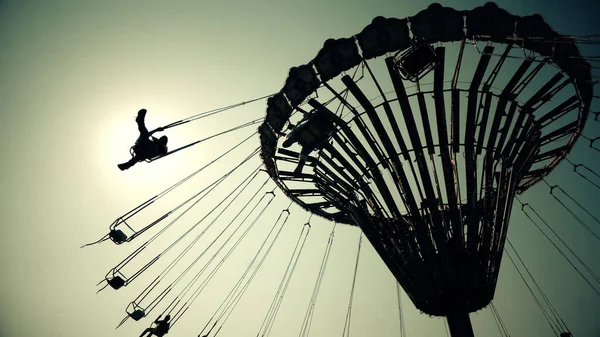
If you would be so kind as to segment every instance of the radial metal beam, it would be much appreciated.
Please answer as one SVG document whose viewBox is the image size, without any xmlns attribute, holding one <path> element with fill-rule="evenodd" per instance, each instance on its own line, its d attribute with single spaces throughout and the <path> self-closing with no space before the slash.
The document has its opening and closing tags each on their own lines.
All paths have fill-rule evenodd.
<svg viewBox="0 0 600 337">
<path fill-rule="evenodd" d="M 534 158 L 534 163 L 540 162 L 551 158 L 556 156 L 560 156 L 570 149 L 570 146 L 566 145 L 561 147 L 555 148 L 539 154 Z"/>
<path fill-rule="evenodd" d="M 525 59 L 517 70 L 500 95 L 489 136 L 486 148 L 486 151 L 491 154 L 495 151 L 495 145 L 498 132 L 502 118 L 505 114 L 505 109 L 509 100 L 514 99 L 513 89 L 524 74 L 534 61 L 531 59 Z"/>
<path fill-rule="evenodd" d="M 570 136 L 573 132 L 577 130 L 579 126 L 579 122 L 580 121 L 576 120 L 559 128 L 543 136 L 540 140 L 542 146 L 559 139 L 563 137 Z"/>
<path fill-rule="evenodd" d="M 361 179 L 361 178 L 357 171 L 352 167 L 350 165 L 344 158 L 343 162 L 339 162 L 343 165 L 342 167 L 338 166 L 328 154 L 323 151 L 322 150 L 320 158 L 332 167 L 339 176 L 337 179 L 340 179 L 351 186 L 355 189 L 358 190 L 360 187 L 358 183 Z M 321 167 L 326 165 L 319 163 L 317 167 Z M 352 176 L 347 175 L 346 170 L 348 170 Z M 347 167 L 344 163 L 348 164 Z M 331 151 L 330 149 L 327 151 Z"/>
<path fill-rule="evenodd" d="M 478 265 L 477 260 L 477 256 L 474 251 L 477 247 L 471 243 L 478 238 L 476 234 L 479 232 L 479 226 L 480 218 L 478 210 L 477 193 L 477 175 L 475 143 L 476 113 L 478 98 L 478 91 L 490 61 L 494 48 L 491 46 L 486 46 L 481 56 L 469 87 L 464 141 L 466 194 L 467 200 L 465 207 L 465 211 L 467 234 L 467 252 L 469 256 L 468 265 L 470 278 L 468 283 L 476 283 L 478 275 L 476 271 Z M 486 107 L 484 113 L 489 113 L 489 107 Z"/>
<path fill-rule="evenodd" d="M 563 116 L 567 113 L 580 106 L 580 102 L 579 104 L 579 99 L 575 94 L 562 103 L 541 117 L 536 121 L 543 127 Z"/>
<path fill-rule="evenodd" d="M 517 84 L 524 75 L 533 62 L 533 60 L 528 58 L 524 60 L 506 85 L 499 97 L 499 99 L 490 131 L 486 148 L 486 164 L 484 171 L 484 177 L 485 181 L 484 188 L 484 197 L 486 208 L 490 210 L 493 206 L 493 195 L 494 191 L 493 187 L 494 171 L 494 165 L 492 165 L 492 159 L 496 156 L 495 152 L 500 152 L 500 149 L 495 149 L 497 135 L 502 119 L 505 114 L 506 106 L 510 99 L 515 99 L 513 91 Z M 471 244 L 476 245 L 476 238 L 472 238 Z"/>
<path fill-rule="evenodd" d="M 412 191 L 407 192 L 406 186 L 409 186 L 406 179 L 403 183 L 400 178 L 406 176 L 403 170 L 402 165 L 399 160 L 396 150 L 385 128 L 375 109 L 364 93 L 350 77 L 346 75 L 342 79 L 343 82 L 365 111 L 380 138 L 387 153 L 388 157 L 391 162 L 393 177 L 396 183 L 395 185 L 403 200 L 406 200 L 406 195 L 410 193 L 412 198 Z M 392 116 L 394 124 L 396 122 L 391 109 L 384 96 L 384 108 L 388 116 Z M 403 154 L 407 160 L 410 160 L 409 152 L 404 150 Z M 398 138 L 402 135 L 398 133 Z"/>
<path fill-rule="evenodd" d="M 366 61 L 363 63 L 371 76 L 380 94 L 383 99 L 382 105 L 386 114 L 386 116 L 392 128 L 393 133 L 400 147 L 401 153 L 405 160 L 410 161 L 409 151 L 401 133 L 397 122 L 394 114 L 383 91 L 374 75 L 371 70 L 371 69 Z M 365 96 L 365 100 L 370 103 L 370 102 Z M 394 157 L 396 156 L 396 152 L 394 149 Z M 343 77 L 341 81 L 344 81 Z"/>
<path fill-rule="evenodd" d="M 435 154 L 435 148 L 432 135 L 431 127 L 424 95 L 423 92 L 419 91 L 416 96 L 417 96 L 418 103 L 421 116 L 421 119 L 425 136 L 428 152 L 431 155 Z"/>
<path fill-rule="evenodd" d="M 518 106 L 518 102 L 515 100 L 512 102 L 503 124 L 502 128 L 499 130 L 500 138 L 496 146 L 496 150 L 494 153 L 494 159 L 497 160 L 501 157 L 504 152 L 503 147 L 504 149 L 504 143 L 510 130 L 511 124 Z M 516 124 L 514 127 L 517 128 Z"/>
<path fill-rule="evenodd" d="M 510 137 L 502 151 L 502 157 L 507 158 L 512 151 L 514 146 L 516 145 L 518 135 L 524 129 L 523 123 L 526 116 L 532 115 L 534 111 L 540 107 L 554 95 L 548 95 L 549 91 L 565 76 L 562 73 L 558 72 L 550 79 L 534 94 L 526 101 L 520 109 L 518 117 Z"/>
<path fill-rule="evenodd" d="M 360 132 L 367 142 L 371 150 L 382 164 L 383 166 L 387 168 L 387 164 L 381 152 L 377 146 L 377 143 L 370 133 L 369 129 L 366 126 L 362 119 L 361 114 L 357 111 L 355 107 L 350 104 L 345 98 L 340 95 L 328 85 L 327 86 L 335 95 L 338 100 L 352 111 L 354 115 L 354 120 Z M 314 99 L 310 99 L 308 102 L 314 109 L 316 101 L 320 106 L 324 106 Z"/>
<path fill-rule="evenodd" d="M 495 96 L 490 92 L 483 91 L 482 95 L 485 95 L 485 98 L 482 97 L 483 105 L 483 111 L 481 115 L 481 120 L 479 123 L 477 142 L 477 146 L 476 155 L 480 155 L 484 147 L 484 139 L 486 132 L 492 102 L 492 98 Z"/>
<path fill-rule="evenodd" d="M 451 86 L 451 127 L 452 125 L 451 143 L 454 153 L 458 153 L 460 148 L 460 92 L 457 88 L 460 70 L 464 53 L 465 41 L 463 38 L 459 51 L 459 54 L 457 58 L 457 64 L 456 64 Z"/>
<path fill-rule="evenodd" d="M 511 163 L 513 163 L 518 154 L 520 149 L 522 148 L 526 141 L 527 137 L 532 130 L 537 127 L 536 124 L 534 115 L 529 115 L 528 119 L 525 123 L 518 136 L 513 147 L 510 152 L 506 160 Z"/>
<path fill-rule="evenodd" d="M 357 176 L 359 177 L 363 175 L 368 178 L 372 178 L 368 170 L 359 159 L 360 158 L 358 154 L 351 151 L 351 150 L 346 143 L 338 134 L 334 134 L 332 138 L 334 139 L 336 145 L 340 147 L 340 150 L 344 151 L 360 171 L 362 173 L 353 174 L 353 176 Z M 346 169 L 350 170 L 354 170 L 354 168 L 336 149 L 335 152 L 331 152 L 335 150 L 332 146 L 330 151 L 335 159 L 339 160 L 343 164 Z"/>
<path fill-rule="evenodd" d="M 394 65 L 391 57 L 386 59 L 386 63 L 398 100 L 415 154 L 421 180 L 425 192 L 426 198 L 425 203 L 431 215 L 431 224 L 433 235 L 436 245 L 441 257 L 446 260 L 442 265 L 446 270 L 449 280 L 440 280 L 440 285 L 448 286 L 448 283 L 454 283 L 454 271 L 452 270 L 448 252 L 445 243 L 445 234 L 443 230 L 443 226 L 444 220 L 440 212 L 429 171 L 425 158 L 415 119 L 406 92 L 403 82 L 398 73 L 394 69 Z"/>
<path fill-rule="evenodd" d="M 392 166 L 393 175 L 396 180 L 397 186 L 400 186 L 398 179 L 400 175 L 398 171 L 402 170 L 402 165 L 399 160 L 395 149 L 390 138 L 375 109 L 364 93 L 362 91 L 350 77 L 346 75 L 347 76 L 342 77 L 342 81 L 366 112 L 386 151 Z M 407 192 L 401 189 L 399 191 L 402 195 Z M 389 105 L 386 107 L 391 111 Z M 408 151 L 404 154 L 408 156 Z"/>
<path fill-rule="evenodd" d="M 446 191 L 451 222 L 451 226 L 446 226 L 452 228 L 453 236 L 457 245 L 461 247 L 464 243 L 463 230 L 463 226 L 458 207 L 458 202 L 454 185 L 454 175 L 448 145 L 448 138 L 443 87 L 444 77 L 445 47 L 439 47 L 435 49 L 436 57 L 436 67 L 434 70 L 434 98 L 438 139 L 442 164 L 442 168 Z M 459 253 L 463 249 L 457 249 L 456 252 Z"/>
<path fill-rule="evenodd" d="M 337 125 L 348 138 L 351 143 L 357 150 L 361 158 L 366 162 L 375 183 L 384 200 L 387 207 L 395 218 L 401 218 L 402 216 L 379 170 L 371 157 L 354 133 L 345 122 L 341 121 Z M 314 99 L 311 99 L 308 103 L 315 108 L 322 109 L 332 114 L 332 112 L 320 103 Z"/>
<path fill-rule="evenodd" d="M 330 179 L 336 184 L 340 185 L 347 191 L 353 191 L 359 188 L 357 185 L 351 185 L 352 180 L 350 180 L 350 183 L 345 180 L 350 177 L 341 175 L 344 173 L 343 170 L 339 170 L 335 171 L 331 169 L 325 165 L 320 162 L 317 166 L 316 172 L 321 172 Z M 324 156 L 320 157 L 324 159 Z M 345 192 L 348 193 L 350 192 Z"/>
<path fill-rule="evenodd" d="M 518 116 L 511 133 L 510 136 L 506 142 L 506 144 L 503 149 L 497 150 L 502 152 L 501 155 L 502 158 L 507 158 L 515 144 L 517 138 L 524 126 L 523 124 L 526 116 L 528 116 L 526 108 L 521 108 L 519 112 Z"/>
<path fill-rule="evenodd" d="M 530 99 L 524 103 L 523 107 L 532 108 L 541 102 L 546 102 L 541 99 L 545 98 L 548 99 L 547 94 L 564 76 L 562 73 L 558 72 L 550 79 L 533 95 L 532 95 Z"/>
</svg>

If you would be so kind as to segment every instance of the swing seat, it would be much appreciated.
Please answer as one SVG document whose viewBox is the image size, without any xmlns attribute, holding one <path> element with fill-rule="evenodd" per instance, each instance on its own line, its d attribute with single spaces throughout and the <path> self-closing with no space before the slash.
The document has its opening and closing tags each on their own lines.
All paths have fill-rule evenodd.
<svg viewBox="0 0 600 337">
<path fill-rule="evenodd" d="M 124 286 L 125 284 L 125 280 L 119 276 L 114 276 L 113 278 L 109 279 L 107 279 L 107 283 L 114 289 L 117 290 Z"/>
<path fill-rule="evenodd" d="M 111 231 L 110 229 L 109 235 L 110 239 L 116 244 L 121 244 L 127 241 L 128 237 L 124 232 L 118 229 L 112 229 Z"/>
<path fill-rule="evenodd" d="M 138 321 L 144 317 L 146 316 L 146 314 L 145 309 L 140 306 L 135 302 L 132 302 L 127 306 L 126 311 L 129 317 L 130 317 L 136 321 Z"/>
<path fill-rule="evenodd" d="M 128 313 L 129 316 L 136 321 L 138 321 L 144 317 L 146 316 L 145 311 L 142 309 L 137 309 L 133 311 Z"/>
<path fill-rule="evenodd" d="M 171 153 L 172 152 L 167 152 L 167 153 L 163 155 L 159 155 L 149 158 L 144 159 L 145 162 L 150 163 L 155 160 L 159 158 L 167 155 Z M 130 151 L 130 153 L 132 157 L 135 157 L 136 153 L 135 148 L 135 146 L 133 146 Z"/>
<path fill-rule="evenodd" d="M 416 82 L 434 68 L 436 61 L 436 55 L 432 47 L 428 44 L 424 42 L 417 42 L 410 47 L 407 51 L 399 55 L 395 56 L 395 66 L 402 78 L 409 81 Z"/>
<path fill-rule="evenodd" d="M 159 157 L 163 157 L 163 155 L 160 155 L 153 157 L 145 160 L 145 162 L 150 163 L 155 160 L 161 158 Z M 167 152 L 164 156 L 168 155 L 171 152 Z"/>
</svg>

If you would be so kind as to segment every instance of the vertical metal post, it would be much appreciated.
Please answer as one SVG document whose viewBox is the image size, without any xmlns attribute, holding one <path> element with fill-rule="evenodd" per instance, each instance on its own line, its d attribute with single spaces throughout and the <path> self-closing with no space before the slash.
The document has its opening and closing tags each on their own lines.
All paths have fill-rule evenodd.
<svg viewBox="0 0 600 337">
<path fill-rule="evenodd" d="M 447 316 L 447 320 L 451 337 L 474 337 L 474 335 L 471 323 L 468 312 L 458 311 L 454 313 Z"/>
</svg>

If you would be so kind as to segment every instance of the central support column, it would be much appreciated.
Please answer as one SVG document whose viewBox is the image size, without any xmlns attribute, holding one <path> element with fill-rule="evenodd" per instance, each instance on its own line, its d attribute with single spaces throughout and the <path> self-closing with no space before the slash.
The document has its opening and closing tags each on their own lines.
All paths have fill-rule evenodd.
<svg viewBox="0 0 600 337">
<path fill-rule="evenodd" d="M 468 312 L 456 312 L 447 316 L 447 320 L 451 337 L 474 337 L 474 334 Z"/>
</svg>

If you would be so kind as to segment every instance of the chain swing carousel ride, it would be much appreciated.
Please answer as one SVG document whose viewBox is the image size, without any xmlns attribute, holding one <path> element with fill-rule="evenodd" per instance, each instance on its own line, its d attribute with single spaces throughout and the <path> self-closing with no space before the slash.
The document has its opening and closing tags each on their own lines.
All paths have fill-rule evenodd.
<svg viewBox="0 0 600 337">
<path fill-rule="evenodd" d="M 143 273 L 151 273 L 159 260 L 171 258 L 127 308 L 126 319 L 140 320 L 159 307 L 171 318 L 172 329 L 251 230 L 258 223 L 278 191 L 305 211 L 339 224 L 358 227 L 380 257 L 416 308 L 425 314 L 447 317 L 448 332 L 452 337 L 474 336 L 469 314 L 490 306 L 502 336 L 509 333 L 493 303 L 501 263 L 505 254 L 515 266 L 556 336 L 571 336 L 570 330 L 506 236 L 514 204 L 544 235 L 599 297 L 600 278 L 531 205 L 520 200 L 534 184 L 546 184 L 552 197 L 593 237 L 599 240 L 597 218 L 561 186 L 548 183 L 548 176 L 563 160 L 589 189 L 600 190 L 600 176 L 595 168 L 578 162 L 569 155 L 576 142 L 585 142 L 590 156 L 599 151 L 596 137 L 583 134 L 585 125 L 597 123 L 598 112 L 593 111 L 596 55 L 584 57 L 582 51 L 597 44 L 597 36 L 567 36 L 553 30 L 540 15 L 515 16 L 491 2 L 471 10 L 458 10 L 435 3 L 413 16 L 404 19 L 377 17 L 359 33 L 349 38 L 329 39 L 311 62 L 291 68 L 282 90 L 274 94 L 200 114 L 163 126 L 162 130 L 207 117 L 255 101 L 266 101 L 266 115 L 189 145 L 261 123 L 257 131 L 200 169 L 115 220 L 101 241 L 110 240 L 119 245 L 154 233 L 108 273 L 102 283 L 115 289 L 128 286 Z M 259 139 L 259 147 L 242 155 L 240 163 L 228 169 L 205 188 L 141 228 L 130 225 L 131 219 L 242 145 Z M 198 336 L 217 336 L 258 272 L 291 214 L 289 206 L 280 213 L 245 271 Z M 126 271 L 135 259 L 154 245 L 179 219 L 237 171 L 251 172 L 210 211 L 156 256 Z M 280 285 L 256 336 L 268 336 L 311 228 L 310 220 L 303 225 Z M 333 240 L 332 230 L 300 335 L 308 336 L 312 315 Z M 197 253 L 192 250 L 208 230 L 218 231 L 213 241 Z M 237 197 L 254 186 L 260 186 L 246 204 L 237 204 Z M 224 213 L 236 216 L 219 231 L 219 219 Z M 260 158 L 259 168 L 247 169 L 248 164 Z M 212 213 L 218 213 L 207 226 L 203 222 Z M 349 314 L 342 335 L 349 335 Z M 179 291 L 165 307 L 164 300 Z M 180 246 L 178 255 L 169 251 Z M 352 292 L 356 278 L 357 257 Z M 194 239 L 184 245 L 188 236 Z"/>
</svg>

